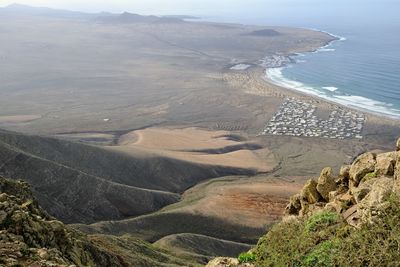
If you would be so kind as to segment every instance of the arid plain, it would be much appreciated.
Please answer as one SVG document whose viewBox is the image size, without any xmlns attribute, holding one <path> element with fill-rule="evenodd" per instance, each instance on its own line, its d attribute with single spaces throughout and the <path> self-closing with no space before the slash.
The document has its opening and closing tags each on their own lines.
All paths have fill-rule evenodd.
<svg viewBox="0 0 400 267">
<path fill-rule="evenodd" d="M 325 118 L 339 106 L 276 86 L 264 79 L 263 58 L 275 56 L 288 56 L 294 53 L 313 51 L 334 39 L 325 33 L 302 29 L 194 22 L 171 19 L 151 21 L 126 14 L 106 19 L 92 15 L 81 16 L 16 15 L 10 12 L 0 16 L 0 85 L 0 129 L 8 130 L 0 134 L 0 145 L 10 152 L 1 154 L 0 173 L 30 181 L 41 204 L 55 217 L 63 215 L 63 220 L 88 233 L 129 234 L 152 242 L 161 247 L 204 262 L 214 255 L 232 256 L 254 243 L 281 215 L 289 197 L 299 190 L 306 179 L 317 176 L 320 169 L 328 165 L 337 169 L 344 163 L 350 162 L 364 150 L 387 150 L 386 144 L 392 144 L 400 131 L 399 122 L 365 113 L 366 120 L 362 130 L 363 139 L 345 139 L 276 135 L 259 135 L 288 97 L 316 104 L 316 117 Z M 10 167 L 19 154 L 41 162 L 52 174 L 37 172 L 34 179 L 21 170 L 15 171 Z M 68 173 L 69 181 L 59 179 L 53 186 L 69 184 L 64 188 L 58 188 L 61 198 L 49 191 L 53 188 L 37 177 L 50 178 L 60 173 Z M 224 244 L 225 250 L 203 251 L 203 244 Z M 241 70 L 230 69 L 237 64 L 247 64 L 249 68 Z M 82 208 L 72 207 L 78 203 Z"/>
</svg>

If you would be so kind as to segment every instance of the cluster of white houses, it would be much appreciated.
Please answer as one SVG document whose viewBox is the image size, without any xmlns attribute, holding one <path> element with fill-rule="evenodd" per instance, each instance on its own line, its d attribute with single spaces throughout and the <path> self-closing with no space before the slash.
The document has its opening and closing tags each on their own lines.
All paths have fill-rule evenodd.
<svg viewBox="0 0 400 267">
<path fill-rule="evenodd" d="M 365 116 L 363 114 L 343 109 L 337 107 L 332 111 L 327 120 L 319 119 L 315 114 L 316 106 L 309 102 L 301 101 L 294 98 L 288 98 L 283 104 L 267 125 L 261 134 L 264 135 L 284 135 L 295 136 L 320 137 L 338 139 L 362 138 L 361 134 L 365 120 Z"/>
<path fill-rule="evenodd" d="M 292 60 L 288 57 L 283 55 L 279 55 L 278 54 L 274 55 L 266 56 L 264 59 L 260 60 L 260 64 L 259 65 L 266 68 L 277 68 L 282 67 L 292 62 Z"/>
</svg>

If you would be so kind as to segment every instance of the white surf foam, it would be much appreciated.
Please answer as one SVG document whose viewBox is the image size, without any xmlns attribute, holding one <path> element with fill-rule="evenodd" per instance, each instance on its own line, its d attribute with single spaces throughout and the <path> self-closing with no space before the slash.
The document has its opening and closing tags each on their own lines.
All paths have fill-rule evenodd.
<svg viewBox="0 0 400 267">
<path fill-rule="evenodd" d="M 341 104 L 358 109 L 380 114 L 399 119 L 400 117 L 400 110 L 393 108 L 391 104 L 389 104 L 364 97 L 360 96 L 352 95 L 348 96 L 338 95 L 332 98 L 332 100 Z"/>
<path fill-rule="evenodd" d="M 294 90 L 325 99 L 332 102 L 335 102 L 342 105 L 358 109 L 364 111 L 381 114 L 389 117 L 399 119 L 400 117 L 400 109 L 393 108 L 392 105 L 382 102 L 370 99 L 365 97 L 353 95 L 348 95 L 328 94 L 311 86 L 306 85 L 298 81 L 295 81 L 285 78 L 282 72 L 283 68 L 273 68 L 266 70 L 266 78 L 270 81 L 279 86 Z M 324 87 L 322 88 L 332 92 L 339 90 L 335 87 L 331 86 L 332 87 Z"/>
<path fill-rule="evenodd" d="M 280 86 L 310 94 L 316 95 L 317 96 L 319 95 L 318 90 L 310 86 L 307 86 L 300 82 L 291 80 L 284 77 L 282 72 L 283 68 L 271 68 L 266 70 L 266 78 L 272 81 L 276 84 Z"/>
<path fill-rule="evenodd" d="M 338 88 L 336 87 L 330 86 L 326 86 L 328 87 L 322 87 L 322 88 L 331 92 L 334 92 L 338 90 Z"/>
<path fill-rule="evenodd" d="M 336 49 L 330 48 L 321 48 L 316 51 L 318 52 L 332 52 L 336 51 Z"/>
<path fill-rule="evenodd" d="M 327 31 L 322 30 L 314 28 L 305 28 L 308 29 L 320 32 L 325 33 L 337 39 L 339 40 L 337 41 L 345 41 L 348 39 L 345 37 L 341 36 L 331 33 Z"/>
</svg>

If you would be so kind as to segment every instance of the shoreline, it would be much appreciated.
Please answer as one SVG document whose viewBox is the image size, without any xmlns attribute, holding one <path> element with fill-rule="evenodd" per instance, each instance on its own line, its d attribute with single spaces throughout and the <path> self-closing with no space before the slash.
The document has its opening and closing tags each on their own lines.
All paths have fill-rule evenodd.
<svg viewBox="0 0 400 267">
<path fill-rule="evenodd" d="M 264 74 L 262 78 L 268 83 L 281 87 L 294 92 L 331 103 L 340 106 L 360 112 L 394 121 L 400 121 L 400 114 L 393 113 L 390 109 L 385 112 L 386 107 L 382 106 L 378 106 L 382 111 L 371 109 L 373 108 L 362 108 L 360 102 L 361 101 L 352 101 L 347 98 L 356 98 L 367 101 L 374 107 L 377 103 L 382 104 L 389 104 L 365 97 L 354 95 L 350 95 L 338 96 L 342 99 L 338 99 L 333 96 L 325 95 L 317 89 L 304 83 L 288 79 L 282 74 L 282 70 L 290 66 L 301 62 L 293 58 L 304 55 L 313 53 L 326 52 L 322 49 L 328 49 L 333 43 L 347 40 L 346 37 L 339 36 L 326 31 L 308 28 L 303 28 L 306 29 L 321 32 L 333 37 L 334 39 L 327 42 L 321 47 L 308 51 L 309 52 L 294 53 L 286 55 L 287 60 L 282 62 L 282 64 L 273 66 L 260 66 L 265 68 Z M 330 87 L 320 87 L 332 93 L 339 89 L 330 85 Z M 270 76 L 275 76 L 281 79 L 281 82 L 275 80 Z M 275 70 L 276 73 L 271 72 Z"/>
<path fill-rule="evenodd" d="M 317 95 L 314 95 L 275 84 L 275 83 L 263 75 L 259 78 L 268 86 L 273 86 L 275 90 L 279 92 L 279 95 L 284 95 L 280 97 L 291 97 L 294 95 L 300 98 L 305 99 L 311 102 L 316 103 L 320 106 L 327 108 L 328 105 L 331 108 L 336 107 L 340 107 L 344 109 L 364 114 L 367 118 L 368 121 L 372 121 L 375 123 L 383 124 L 398 125 L 400 118 L 395 118 L 383 115 L 383 114 L 371 112 L 370 110 L 364 110 L 352 107 L 353 106 L 347 106 L 343 104 L 323 98 Z"/>
</svg>

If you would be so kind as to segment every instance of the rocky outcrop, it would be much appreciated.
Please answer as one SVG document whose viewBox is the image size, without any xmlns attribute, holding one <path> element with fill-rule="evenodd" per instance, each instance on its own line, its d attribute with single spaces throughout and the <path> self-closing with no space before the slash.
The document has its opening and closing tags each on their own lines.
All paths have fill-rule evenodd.
<svg viewBox="0 0 400 267">
<path fill-rule="evenodd" d="M 239 260 L 235 258 L 223 257 L 219 257 L 210 261 L 206 266 L 207 267 L 253 267 L 256 265 L 249 263 L 239 263 Z"/>
<path fill-rule="evenodd" d="M 367 174 L 375 171 L 376 159 L 376 154 L 368 152 L 359 156 L 353 163 L 350 168 L 349 174 L 351 183 L 351 186 L 357 186 L 362 178 Z"/>
<path fill-rule="evenodd" d="M 396 157 L 397 153 L 395 152 L 388 152 L 390 153 L 385 153 L 377 155 L 376 160 L 375 173 L 378 175 L 386 175 L 390 176 L 394 175 L 394 169 L 396 161 Z"/>
<path fill-rule="evenodd" d="M 362 201 L 358 204 L 358 213 L 362 222 L 374 223 L 379 217 L 384 210 L 389 207 L 390 204 L 387 201 L 393 191 L 394 180 L 391 178 L 381 177 L 376 180 L 371 187 L 371 190 Z"/>
<path fill-rule="evenodd" d="M 328 167 L 322 170 L 317 182 L 311 179 L 304 186 L 300 195 L 296 195 L 291 198 L 286 210 L 287 215 L 296 215 L 302 217 L 312 215 L 315 211 L 327 210 L 337 212 L 351 225 L 357 227 L 365 223 L 374 223 L 379 216 L 388 206 L 387 198 L 394 192 L 400 193 L 400 151 L 389 152 L 377 154 L 369 152 L 361 155 L 349 166 L 344 166 L 340 169 L 339 176 L 334 176 L 331 168 Z"/>
<path fill-rule="evenodd" d="M 353 188 L 351 192 L 354 197 L 356 203 L 360 203 L 366 196 L 371 190 L 373 186 L 377 179 L 378 178 L 372 178 L 359 185 L 358 187 Z"/>
<path fill-rule="evenodd" d="M 300 194 L 302 200 L 303 200 L 310 204 L 314 204 L 318 202 L 321 198 L 321 197 L 317 190 L 317 182 L 312 179 L 311 179 L 307 181 Z"/>
<path fill-rule="evenodd" d="M 286 216 L 266 234 L 250 252 L 256 258 L 252 263 L 257 266 L 389 266 L 398 260 L 398 234 L 400 183 L 400 151 L 397 144 L 397 151 L 384 153 L 366 153 L 361 155 L 350 165 L 342 166 L 338 176 L 334 175 L 332 169 L 328 167 L 323 169 L 318 179 L 311 179 L 306 182 L 300 193 L 291 197 L 285 211 Z M 206 266 L 212 267 L 241 266 L 236 259 L 217 258 Z"/>
<path fill-rule="evenodd" d="M 51 217 L 38 206 L 37 202 L 33 199 L 32 194 L 27 183 L 20 181 L 8 180 L 0 177 L 0 266 L 123 266 L 118 257 L 101 250 L 86 240 L 85 236 L 67 227 L 61 222 Z"/>
<path fill-rule="evenodd" d="M 399 181 L 400 179 L 400 151 L 398 152 L 397 153 L 396 158 L 396 162 L 394 172 L 394 178 Z"/>
<path fill-rule="evenodd" d="M 301 204 L 301 200 L 302 198 L 300 194 L 293 195 L 290 199 L 289 205 L 286 208 L 285 212 L 289 215 L 293 215 L 298 214 L 302 207 Z"/>
<path fill-rule="evenodd" d="M 339 176 L 340 176 L 346 179 L 349 179 L 350 175 L 350 170 L 351 166 L 349 165 L 343 165 L 340 169 Z"/>
<path fill-rule="evenodd" d="M 335 178 L 332 173 L 332 168 L 328 167 L 323 169 L 318 180 L 318 182 L 316 188 L 319 193 L 325 201 L 329 201 L 329 194 L 331 191 L 335 191 L 337 187 L 336 183 Z"/>
</svg>

